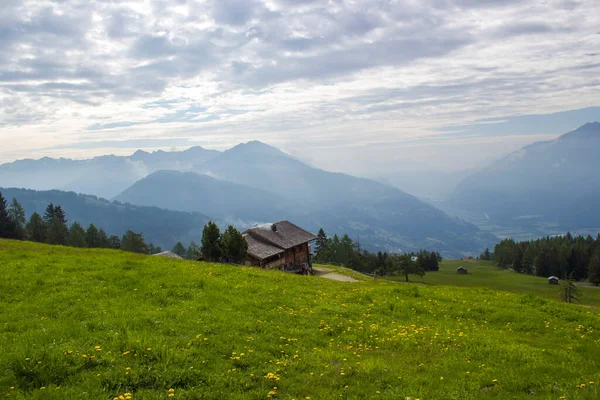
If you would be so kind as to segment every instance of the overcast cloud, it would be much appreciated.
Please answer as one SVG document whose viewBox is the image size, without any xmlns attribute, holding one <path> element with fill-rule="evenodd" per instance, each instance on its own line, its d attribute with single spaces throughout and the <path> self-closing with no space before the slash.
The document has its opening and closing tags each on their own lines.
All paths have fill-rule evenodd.
<svg viewBox="0 0 600 400">
<path fill-rule="evenodd" d="M 188 147 L 195 144 L 221 149 L 243 141 L 264 140 L 324 168 L 357 172 L 400 159 L 421 160 L 433 168 L 456 169 L 471 168 L 535 140 L 557 136 L 565 124 L 516 125 L 499 136 L 495 129 L 476 130 L 481 122 L 500 124 L 509 116 L 552 113 L 600 106 L 600 2 L 594 0 L 509 1 L 505 0 L 218 0 L 210 1 L 161 0 L 1 0 L 0 5 L 0 163 L 26 157 L 65 156 L 79 158 L 108 153 L 127 154 L 139 147 L 148 149 Z M 569 114 L 573 129 L 586 121 Z M 597 107 L 584 118 L 600 117 Z"/>
</svg>

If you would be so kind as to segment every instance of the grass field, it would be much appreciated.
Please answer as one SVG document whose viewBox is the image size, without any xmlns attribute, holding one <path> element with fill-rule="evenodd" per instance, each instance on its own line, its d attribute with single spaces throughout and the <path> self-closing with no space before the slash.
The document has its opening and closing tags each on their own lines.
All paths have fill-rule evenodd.
<svg viewBox="0 0 600 400">
<path fill-rule="evenodd" d="M 109 250 L 83 250 L 0 240 L 0 397 L 16 399 L 112 399 L 116 397 L 139 399 L 407 399 L 597 399 L 599 395 L 596 382 L 600 381 L 600 321 L 597 309 L 559 303 L 537 296 L 475 288 L 409 284 L 372 280 L 350 283 L 256 269 L 164 259 Z"/>
<path fill-rule="evenodd" d="M 554 300 L 558 300 L 561 292 L 562 285 L 550 285 L 545 278 L 516 273 L 511 270 L 499 268 L 491 262 L 472 260 L 443 260 L 440 266 L 440 270 L 436 272 L 428 272 L 423 278 L 415 277 L 409 277 L 413 282 L 429 285 L 446 285 L 464 287 L 474 287 L 518 293 L 532 294 Z M 580 287 L 582 296 L 578 304 L 600 307 L 600 289 L 592 287 Z M 459 266 L 464 266 L 469 270 L 467 275 L 459 275 L 456 270 Z M 403 281 L 405 277 L 394 277 L 390 280 Z"/>
</svg>

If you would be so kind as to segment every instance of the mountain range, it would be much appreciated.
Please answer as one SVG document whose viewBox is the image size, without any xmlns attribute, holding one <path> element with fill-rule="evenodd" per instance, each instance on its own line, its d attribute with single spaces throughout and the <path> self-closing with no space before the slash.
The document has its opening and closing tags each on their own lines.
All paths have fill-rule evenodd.
<svg viewBox="0 0 600 400">
<path fill-rule="evenodd" d="M 139 151 L 128 157 L 106 156 L 83 161 L 63 159 L 24 160 L 0 166 L 0 187 L 25 187 L 33 189 L 57 189 L 74 191 L 114 199 L 120 202 L 187 212 L 198 212 L 228 223 L 232 223 L 242 229 L 257 223 L 288 219 L 314 232 L 322 227 L 330 234 L 347 234 L 370 250 L 411 251 L 426 247 L 452 257 L 475 252 L 495 242 L 496 237 L 481 232 L 473 225 L 449 216 L 440 210 L 399 189 L 371 180 L 315 168 L 273 147 L 257 141 L 237 145 L 223 152 L 207 150 L 197 147 L 181 152 L 160 152 L 148 153 Z"/>
<path fill-rule="evenodd" d="M 586 124 L 551 141 L 537 142 L 512 153 L 484 169 L 469 176 L 458 185 L 442 207 L 449 212 L 459 215 L 482 226 L 486 224 L 502 227 L 519 228 L 527 232 L 533 232 L 539 236 L 567 231 L 597 233 L 600 229 L 600 211 L 598 207 L 600 196 L 600 180 L 597 175 L 600 170 L 600 122 Z"/>
</svg>

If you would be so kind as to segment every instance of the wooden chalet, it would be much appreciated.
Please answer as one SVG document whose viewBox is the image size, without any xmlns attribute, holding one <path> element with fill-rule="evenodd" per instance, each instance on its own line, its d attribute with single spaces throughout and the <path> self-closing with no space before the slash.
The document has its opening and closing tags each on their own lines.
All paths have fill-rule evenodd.
<svg viewBox="0 0 600 400">
<path fill-rule="evenodd" d="M 258 266 L 268 269 L 279 269 L 292 272 L 304 272 L 312 270 L 312 263 L 309 242 L 315 240 L 316 236 L 288 221 L 280 221 L 272 224 L 268 224 L 249 229 L 242 234 L 248 244 L 246 265 Z"/>
</svg>

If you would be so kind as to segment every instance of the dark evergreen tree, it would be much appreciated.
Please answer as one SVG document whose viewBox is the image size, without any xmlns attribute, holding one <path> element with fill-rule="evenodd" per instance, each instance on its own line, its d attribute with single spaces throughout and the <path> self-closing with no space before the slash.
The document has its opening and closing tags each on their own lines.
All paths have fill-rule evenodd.
<svg viewBox="0 0 600 400">
<path fill-rule="evenodd" d="M 54 219 L 55 209 L 54 205 L 51 202 L 46 208 L 43 218 L 44 221 L 49 227 L 50 225 Z"/>
<path fill-rule="evenodd" d="M 186 253 L 186 249 L 185 248 L 181 242 L 177 242 L 175 246 L 173 247 L 172 252 L 184 258 Z"/>
<path fill-rule="evenodd" d="M 110 246 L 111 249 L 120 250 L 121 248 L 121 239 L 116 235 L 111 235 L 108 240 L 109 240 Z"/>
<path fill-rule="evenodd" d="M 26 226 L 27 235 L 29 240 L 42 243 L 46 242 L 46 236 L 48 227 L 39 213 L 35 212 L 31 216 L 29 221 Z"/>
<path fill-rule="evenodd" d="M 104 230 L 103 229 L 99 229 L 98 234 L 98 239 L 99 247 L 102 248 L 111 248 L 111 244 L 109 240 L 108 236 Z"/>
<path fill-rule="evenodd" d="M 214 262 L 219 260 L 222 254 L 220 246 L 220 232 L 219 228 L 216 224 L 210 221 L 204 226 L 201 242 L 201 249 L 202 255 L 206 261 Z"/>
<path fill-rule="evenodd" d="M 59 219 L 60 223 L 66 226 L 67 222 L 66 215 L 64 211 L 60 205 L 56 205 L 54 211 L 54 217 Z"/>
<path fill-rule="evenodd" d="M 247 242 L 239 231 L 230 224 L 227 229 L 222 233 L 220 240 L 220 246 L 223 256 L 226 257 L 229 262 L 237 264 L 243 263 L 246 258 L 248 246 Z"/>
<path fill-rule="evenodd" d="M 148 254 L 149 250 L 147 245 L 143 237 L 143 233 L 136 233 L 130 230 L 128 230 L 123 236 L 121 240 L 121 249 L 127 251 L 137 253 Z"/>
<path fill-rule="evenodd" d="M 46 241 L 48 244 L 59 245 L 66 245 L 68 240 L 68 235 L 69 231 L 65 223 L 61 222 L 64 220 L 60 216 L 55 214 L 54 218 L 50 224 L 47 232 Z"/>
<path fill-rule="evenodd" d="M 596 286 L 600 286 L 600 246 L 594 253 L 590 260 L 588 269 L 588 273 L 589 281 Z"/>
<path fill-rule="evenodd" d="M 17 238 L 17 228 L 15 222 L 10 218 L 7 207 L 7 202 L 0 191 L 0 238 L 6 238 L 13 239 Z"/>
<path fill-rule="evenodd" d="M 571 273 L 564 281 L 562 290 L 561 295 L 561 300 L 568 303 L 572 303 L 578 300 L 581 295 L 581 291 L 578 289 L 573 280 L 573 273 Z"/>
<path fill-rule="evenodd" d="M 25 226 L 27 221 L 26 220 L 25 211 L 21 205 L 14 197 L 12 201 L 8 207 L 8 216 L 13 222 L 15 230 L 15 238 L 21 240 L 25 240 L 27 235 L 26 234 Z"/>
<path fill-rule="evenodd" d="M 315 242 L 315 255 L 318 259 L 322 258 L 320 257 L 325 254 L 327 248 L 328 242 L 328 238 L 324 230 L 321 228 L 317 234 L 317 238 Z"/>
<path fill-rule="evenodd" d="M 71 226 L 69 230 L 68 241 L 68 245 L 74 247 L 82 248 L 87 246 L 85 238 L 85 232 L 82 226 L 78 222 L 74 222 Z"/>
<path fill-rule="evenodd" d="M 101 243 L 100 236 L 99 232 L 97 228 L 94 224 L 90 224 L 87 229 L 85 233 L 85 237 L 88 247 L 93 248 L 97 248 L 101 247 Z"/>
</svg>

